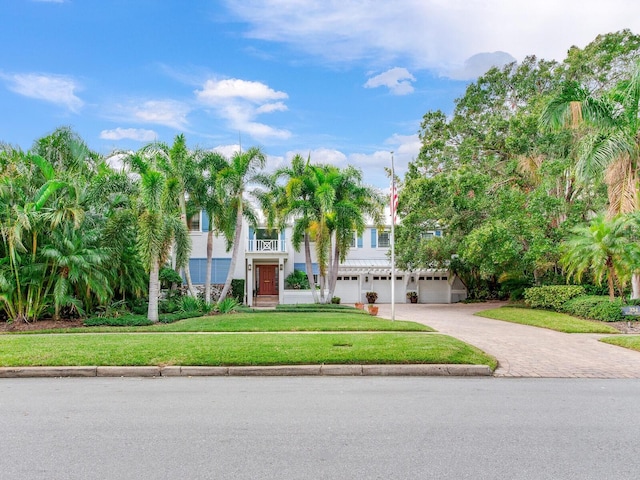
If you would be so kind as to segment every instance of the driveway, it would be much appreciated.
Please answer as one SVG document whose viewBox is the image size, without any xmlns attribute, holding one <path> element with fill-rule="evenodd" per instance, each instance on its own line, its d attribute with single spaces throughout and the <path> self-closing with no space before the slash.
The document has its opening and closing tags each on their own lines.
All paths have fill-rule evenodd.
<svg viewBox="0 0 640 480">
<path fill-rule="evenodd" d="M 429 325 L 441 333 L 452 336 L 477 347 L 497 358 L 499 363 L 494 376 L 505 377 L 594 378 L 640 378 L 640 353 L 597 341 L 607 335 L 593 334 L 569 334 L 475 316 L 478 311 L 498 307 L 501 303 L 471 304 L 401 304 L 395 306 L 395 320 L 409 320 Z M 391 304 L 379 304 L 379 316 L 391 319 Z"/>
</svg>

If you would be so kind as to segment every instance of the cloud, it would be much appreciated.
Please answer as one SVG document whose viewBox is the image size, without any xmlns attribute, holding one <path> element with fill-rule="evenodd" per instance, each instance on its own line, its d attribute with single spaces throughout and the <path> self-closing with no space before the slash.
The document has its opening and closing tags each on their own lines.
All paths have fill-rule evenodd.
<svg viewBox="0 0 640 480">
<path fill-rule="evenodd" d="M 192 108 L 186 103 L 175 100 L 167 99 L 163 100 L 143 100 L 131 101 L 124 105 L 115 105 L 116 113 L 110 116 L 117 120 L 147 124 L 155 124 L 162 125 L 180 130 L 185 130 L 188 124 L 187 117 Z"/>
<path fill-rule="evenodd" d="M 112 140 L 130 139 L 143 142 L 150 142 L 155 140 L 158 138 L 158 134 L 152 130 L 129 128 L 125 129 L 120 127 L 110 130 L 105 130 L 101 131 L 100 136 L 101 139 Z"/>
<path fill-rule="evenodd" d="M 374 67 L 400 61 L 413 69 L 431 69 L 442 75 L 463 65 L 466 60 L 481 52 L 506 52 L 519 60 L 531 54 L 548 59 L 562 60 L 572 45 L 584 46 L 600 34 L 627 28 L 640 32 L 640 3 L 627 0 L 609 0 L 605 8 L 600 0 L 542 0 L 526 3 L 510 0 L 471 1 L 467 0 L 396 0 L 392 2 L 327 0 L 320 2 L 305 0 L 226 0 L 227 9 L 248 25 L 246 35 L 251 38 L 282 43 L 293 51 L 315 56 L 318 61 L 350 65 L 358 61 Z"/>
<path fill-rule="evenodd" d="M 84 103 L 80 98 L 76 96 L 75 91 L 79 89 L 78 83 L 71 77 L 60 75 L 28 73 L 6 74 L 0 74 L 0 77 L 7 82 L 9 90 L 21 95 L 31 98 L 41 100 L 65 107 L 73 112 L 77 112 L 83 107 Z"/>
<path fill-rule="evenodd" d="M 375 88 L 383 86 L 389 88 L 392 94 L 397 95 L 404 95 L 412 93 L 414 89 L 410 82 L 415 81 L 415 77 L 405 68 L 396 67 L 368 79 L 368 80 L 364 85 L 365 88 Z"/>
<path fill-rule="evenodd" d="M 221 80 L 207 79 L 200 90 L 195 91 L 196 98 L 201 104 L 213 108 L 219 116 L 228 121 L 230 127 L 241 132 L 246 133 L 257 139 L 278 139 L 285 140 L 291 137 L 291 132 L 284 129 L 279 129 L 256 121 L 257 116 L 264 114 L 287 110 L 287 106 L 281 101 L 287 99 L 288 95 L 284 92 L 274 90 L 268 86 L 260 82 L 237 79 L 225 79 Z"/>
<path fill-rule="evenodd" d="M 474 55 L 466 60 L 461 68 L 453 68 L 445 74 L 450 78 L 460 80 L 464 80 L 476 78 L 488 71 L 491 67 L 496 67 L 500 68 L 508 64 L 517 61 L 514 57 L 505 52 L 497 52 L 489 53 L 487 52 Z"/>
</svg>

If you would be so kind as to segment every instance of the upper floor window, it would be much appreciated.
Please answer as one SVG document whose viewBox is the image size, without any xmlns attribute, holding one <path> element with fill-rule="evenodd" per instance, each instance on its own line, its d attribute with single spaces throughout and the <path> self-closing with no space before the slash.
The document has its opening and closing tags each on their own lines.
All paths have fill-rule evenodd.
<svg viewBox="0 0 640 480">
<path fill-rule="evenodd" d="M 187 219 L 187 223 L 189 231 L 193 231 L 198 232 L 201 230 L 201 226 L 200 211 L 189 218 Z"/>
<path fill-rule="evenodd" d="M 383 232 L 378 232 L 378 239 L 377 244 L 378 248 L 386 248 L 390 247 L 390 232 L 385 231 Z"/>
</svg>

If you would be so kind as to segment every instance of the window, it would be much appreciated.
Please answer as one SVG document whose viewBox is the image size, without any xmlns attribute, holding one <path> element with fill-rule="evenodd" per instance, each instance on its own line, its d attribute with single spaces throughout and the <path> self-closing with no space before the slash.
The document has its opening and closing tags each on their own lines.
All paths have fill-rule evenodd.
<svg viewBox="0 0 640 480">
<path fill-rule="evenodd" d="M 200 219 L 200 211 L 189 218 L 187 221 L 189 231 L 195 232 L 199 232 L 201 228 Z"/>
<path fill-rule="evenodd" d="M 378 235 L 378 247 L 381 248 L 386 248 L 390 247 L 390 232 L 379 232 Z"/>
<path fill-rule="evenodd" d="M 351 239 L 350 248 L 356 248 L 357 244 L 357 236 L 356 232 L 353 232 L 352 235 Z"/>
</svg>

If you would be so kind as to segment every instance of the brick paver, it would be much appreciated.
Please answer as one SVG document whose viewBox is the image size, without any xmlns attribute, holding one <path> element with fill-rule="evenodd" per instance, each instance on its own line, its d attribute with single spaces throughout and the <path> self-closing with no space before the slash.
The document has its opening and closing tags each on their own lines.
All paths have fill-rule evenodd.
<svg viewBox="0 0 640 480">
<path fill-rule="evenodd" d="M 396 319 L 416 321 L 430 326 L 442 333 L 452 336 L 473 345 L 498 358 L 499 365 L 495 372 L 495 376 L 507 377 L 610 378 L 640 378 L 640 353 L 597 341 L 607 335 L 591 334 L 568 334 L 545 329 L 484 318 L 473 314 L 478 311 L 499 306 L 495 304 L 454 304 L 448 305 L 396 304 Z M 380 304 L 379 316 L 391 319 L 391 304 Z"/>
</svg>

